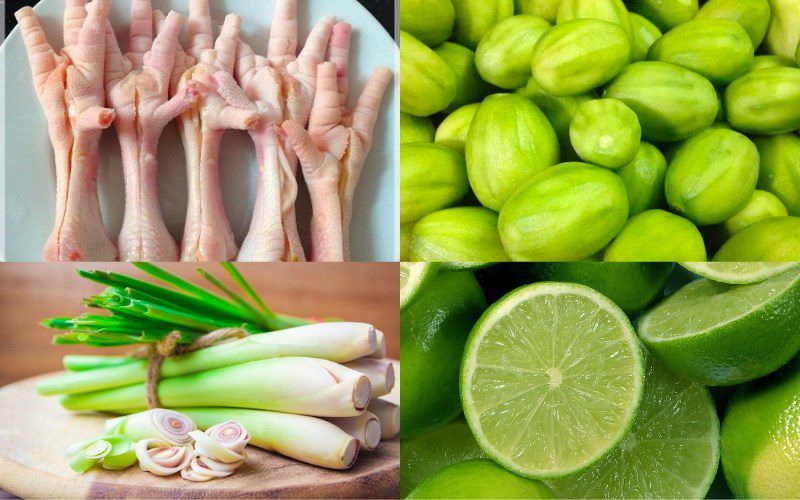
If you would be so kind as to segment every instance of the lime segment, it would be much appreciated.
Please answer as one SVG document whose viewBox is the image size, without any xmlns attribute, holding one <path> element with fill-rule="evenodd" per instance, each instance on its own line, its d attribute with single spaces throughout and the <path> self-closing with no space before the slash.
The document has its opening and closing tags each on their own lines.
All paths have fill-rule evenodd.
<svg viewBox="0 0 800 500">
<path fill-rule="evenodd" d="M 520 288 L 508 294 L 485 312 L 470 333 L 462 364 L 461 394 L 464 413 L 477 441 L 489 456 L 511 471 L 533 478 L 559 477 L 579 470 L 600 459 L 622 440 L 632 424 L 642 394 L 644 371 L 641 351 L 632 328 L 624 313 L 606 297 L 586 286 L 564 283 L 539 283 Z"/>
<path fill-rule="evenodd" d="M 438 270 L 438 266 L 431 263 L 407 263 L 405 262 L 400 264 L 400 311 L 404 310 L 424 287 L 424 285 L 434 278 Z"/>
<path fill-rule="evenodd" d="M 752 380 L 770 373 L 785 363 L 800 350 L 800 284 L 800 268 L 794 268 L 772 278 L 756 283 L 744 285 L 729 285 L 701 279 L 688 284 L 642 316 L 639 322 L 639 335 L 650 350 L 675 372 L 707 385 L 732 385 Z"/>
<path fill-rule="evenodd" d="M 757 262 L 685 262 L 680 265 L 698 275 L 716 282 L 732 284 L 748 284 L 765 280 L 798 266 L 798 263 Z"/>
<path fill-rule="evenodd" d="M 648 364 L 643 400 L 632 430 L 618 448 L 596 464 L 567 478 L 545 482 L 562 498 L 704 498 L 715 476 L 719 458 L 719 423 L 713 401 L 707 389 L 698 384 L 674 375 L 655 359 Z"/>
</svg>

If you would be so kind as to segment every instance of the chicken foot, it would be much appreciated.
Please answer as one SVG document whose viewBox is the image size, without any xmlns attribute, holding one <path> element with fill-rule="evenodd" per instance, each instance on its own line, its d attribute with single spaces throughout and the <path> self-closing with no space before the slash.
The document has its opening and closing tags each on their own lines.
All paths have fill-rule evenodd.
<svg viewBox="0 0 800 500">
<path fill-rule="evenodd" d="M 115 126 L 121 147 L 126 191 L 125 213 L 118 243 L 121 261 L 178 261 L 178 246 L 166 227 L 158 200 L 157 175 L 158 140 L 167 124 L 195 103 L 198 94 L 194 86 L 188 86 L 168 100 L 170 82 L 179 45 L 178 38 L 185 18 L 173 10 L 164 20 L 161 12 L 153 13 L 151 0 L 132 0 L 128 52 L 122 55 L 109 22 L 106 28 L 106 85 L 108 100 L 116 112 Z M 154 40 L 154 24 L 157 32 Z"/>
<path fill-rule="evenodd" d="M 115 118 L 114 110 L 104 107 L 103 73 L 105 61 L 104 40 L 104 29 L 110 7 L 110 0 L 94 0 L 88 4 L 83 0 L 67 0 L 64 18 L 64 48 L 58 55 L 48 42 L 46 36 L 31 7 L 21 8 L 15 15 L 21 29 L 31 67 L 35 90 L 48 122 L 48 132 L 55 154 L 56 176 L 56 207 L 54 228 L 45 245 L 44 259 L 50 261 L 116 261 L 117 250 L 107 235 L 103 224 L 97 190 L 98 153 L 102 130 L 109 127 Z"/>
<path fill-rule="evenodd" d="M 187 215 L 182 245 L 181 261 L 224 261 L 234 259 L 238 252 L 234 237 L 224 209 L 218 167 L 220 147 L 224 131 L 229 129 L 246 130 L 254 128 L 262 118 L 256 106 L 249 100 L 233 78 L 237 44 L 241 23 L 239 16 L 230 13 L 226 18 L 219 36 L 214 44 L 208 0 L 190 0 L 189 47 L 186 53 L 179 52 L 176 67 L 186 69 L 173 79 L 172 94 L 177 95 L 189 86 L 196 86 L 201 96 L 177 119 L 186 154 L 189 190 Z"/>
</svg>

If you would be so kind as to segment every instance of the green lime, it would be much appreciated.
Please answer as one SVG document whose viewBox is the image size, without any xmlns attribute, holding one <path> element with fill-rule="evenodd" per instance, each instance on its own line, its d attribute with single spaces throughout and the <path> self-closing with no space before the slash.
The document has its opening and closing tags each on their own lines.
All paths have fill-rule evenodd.
<svg viewBox="0 0 800 500">
<path fill-rule="evenodd" d="M 732 385 L 752 380 L 774 371 L 794 356 L 800 349 L 800 296 L 800 267 L 760 282 L 741 285 L 731 285 L 700 279 L 686 285 L 640 317 L 638 333 L 648 348 L 675 372 L 706 385 Z"/>
<path fill-rule="evenodd" d="M 609 298 L 629 315 L 637 313 L 659 297 L 674 266 L 672 263 L 610 263 L 588 262 L 571 262 L 569 263 L 555 263 L 531 264 L 538 279 L 542 281 L 572 282 L 589 286 Z"/>
<path fill-rule="evenodd" d="M 504 469 L 490 460 L 484 459 L 476 459 L 455 464 L 441 470 L 433 476 L 426 480 L 410 493 L 407 498 L 424 499 L 476 499 L 480 498 L 495 499 L 542 499 L 555 498 L 553 492 L 545 485 L 539 481 L 520 477 Z"/>
<path fill-rule="evenodd" d="M 484 295 L 472 272 L 447 272 L 441 271 L 401 314 L 401 357 L 403 361 L 401 369 L 402 384 L 401 393 L 401 438 L 409 439 L 433 430 L 453 420 L 461 411 L 458 384 L 460 362 L 466 340 L 472 326 L 486 307 Z"/>
<path fill-rule="evenodd" d="M 712 398 L 705 387 L 675 375 L 650 356 L 648 364 L 643 399 L 632 429 L 620 446 L 599 462 L 572 476 L 546 482 L 561 498 L 703 498 L 712 483 L 718 467 L 719 455 L 719 422 Z"/>
<path fill-rule="evenodd" d="M 421 291 L 436 275 L 439 269 L 438 264 L 430 263 L 416 263 L 402 262 L 400 265 L 400 308 L 401 312 L 414 300 Z"/>
<path fill-rule="evenodd" d="M 641 398 L 644 382 L 644 369 L 641 351 L 632 327 L 622 310 L 600 293 L 586 286 L 566 283 L 539 283 L 519 288 L 492 305 L 478 320 L 467 341 L 461 371 L 461 396 L 464 413 L 476 439 L 488 456 L 515 473 L 534 478 L 553 478 L 576 472 L 599 460 L 621 442 L 632 425 Z"/>
<path fill-rule="evenodd" d="M 739 284 L 744 284 L 762 281 L 782 273 L 799 264 L 795 263 L 748 262 L 747 262 L 683 262 L 681 266 L 698 275 L 720 283 Z"/>
<path fill-rule="evenodd" d="M 800 357 L 773 376 L 756 382 L 749 386 L 730 403 L 723 422 L 721 444 L 723 469 L 730 488 L 738 498 L 800 498 Z"/>
<path fill-rule="evenodd" d="M 402 499 L 423 481 L 445 467 L 462 461 L 485 457 L 484 453 L 475 440 L 466 422 L 462 417 L 430 433 L 424 434 L 412 440 L 402 440 L 401 445 L 401 454 L 400 495 Z"/>
</svg>

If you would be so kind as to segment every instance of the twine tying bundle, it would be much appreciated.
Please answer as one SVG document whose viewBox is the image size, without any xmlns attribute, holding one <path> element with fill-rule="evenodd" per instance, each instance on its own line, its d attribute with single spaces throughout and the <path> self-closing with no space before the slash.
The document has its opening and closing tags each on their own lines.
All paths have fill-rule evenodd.
<svg viewBox="0 0 800 500">
<path fill-rule="evenodd" d="M 157 343 L 141 348 L 133 353 L 133 357 L 149 360 L 146 379 L 146 397 L 148 409 L 161 408 L 157 392 L 157 388 L 160 377 L 160 369 L 163 362 L 166 358 L 176 356 L 245 337 L 248 333 L 242 328 L 225 328 L 213 331 L 203 335 L 190 344 L 183 346 L 177 345 L 182 335 L 177 331 L 171 332 L 163 339 Z"/>
</svg>

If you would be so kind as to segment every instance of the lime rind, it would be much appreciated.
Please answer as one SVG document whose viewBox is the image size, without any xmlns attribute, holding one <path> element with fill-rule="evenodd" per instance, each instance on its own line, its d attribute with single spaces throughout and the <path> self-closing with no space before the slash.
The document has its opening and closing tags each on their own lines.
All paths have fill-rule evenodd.
<svg viewBox="0 0 800 500">
<path fill-rule="evenodd" d="M 605 296 L 586 286 L 566 283 L 543 282 L 518 288 L 491 306 L 477 322 L 467 341 L 461 372 L 461 395 L 465 416 L 476 439 L 488 456 L 515 473 L 536 479 L 562 477 L 587 467 L 612 451 L 623 439 L 632 426 L 642 397 L 644 381 L 643 354 L 637 337 L 625 313 Z M 505 335 L 504 339 L 517 343 L 510 348 L 495 338 L 493 343 L 497 353 L 505 352 L 505 361 L 495 366 L 483 365 L 477 361 L 483 342 L 493 328 L 519 306 L 536 298 L 550 303 L 549 310 L 540 309 L 536 318 L 528 311 L 517 310 L 528 322 L 522 329 L 528 336 Z M 530 335 L 529 326 L 544 323 L 549 331 L 566 333 L 565 339 L 550 334 L 551 358 L 545 359 L 545 350 L 539 350 L 534 344 L 545 336 Z M 481 377 L 489 376 L 489 384 L 483 391 L 472 387 L 472 380 L 478 370 L 485 370 Z M 566 365 L 558 363 L 556 374 L 541 368 L 565 360 L 571 362 Z M 549 417 L 533 419 L 540 410 L 551 411 Z M 515 405 L 522 397 L 531 401 L 531 394 L 535 403 Z M 569 318 L 570 311 L 579 311 L 582 305 L 585 313 Z M 498 387 L 512 393 L 508 398 L 499 393 Z M 598 351 L 592 349 L 604 343 L 612 344 Z M 520 366 L 519 362 L 527 358 L 531 366 Z M 515 349 L 520 359 L 512 360 Z M 581 352 L 580 343 L 583 339 L 585 352 Z M 512 443 L 498 443 L 511 438 Z M 476 401 L 475 394 L 484 401 Z"/>
<path fill-rule="evenodd" d="M 401 312 L 412 303 L 414 299 L 422 290 L 425 284 L 434 278 L 439 268 L 438 264 L 430 263 L 414 263 L 404 262 L 400 264 L 400 310 Z"/>
<path fill-rule="evenodd" d="M 800 265 L 796 263 L 770 262 L 682 262 L 681 266 L 695 274 L 716 282 L 731 284 L 746 284 L 758 282 L 771 278 Z"/>
<path fill-rule="evenodd" d="M 720 424 L 714 403 L 708 388 L 675 375 L 651 356 L 648 364 L 645 391 L 638 416 L 630 433 L 618 448 L 597 463 L 569 477 L 545 482 L 562 498 L 704 498 L 711 486 L 718 471 L 720 452 Z"/>
<path fill-rule="evenodd" d="M 772 300 L 777 300 L 800 281 L 800 272 L 787 271 L 770 279 L 745 285 L 733 285 L 715 282 L 706 278 L 691 282 L 642 315 L 639 320 L 638 335 L 647 343 L 669 342 L 680 339 L 698 336 L 723 328 L 761 310 Z M 710 322 L 713 314 L 731 313 L 731 306 L 742 306 L 738 312 L 721 321 Z M 686 319 L 686 311 L 696 310 L 705 316 L 691 315 Z M 662 336 L 654 334 L 653 328 L 658 328 L 657 332 L 666 334 Z M 662 313 L 668 307 L 671 311 Z M 683 322 L 679 326 L 676 321 Z"/>
</svg>

